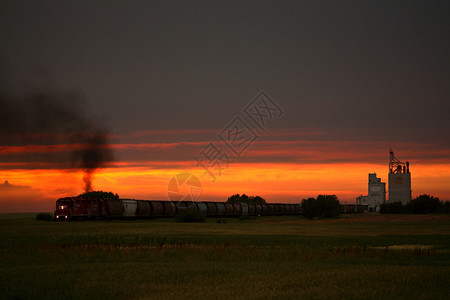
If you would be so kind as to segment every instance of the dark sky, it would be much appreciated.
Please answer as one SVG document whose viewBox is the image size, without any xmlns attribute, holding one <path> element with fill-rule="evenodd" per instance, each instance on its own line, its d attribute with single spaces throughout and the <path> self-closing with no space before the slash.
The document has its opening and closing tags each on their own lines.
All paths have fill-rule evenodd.
<svg viewBox="0 0 450 300">
<path fill-rule="evenodd" d="M 121 134 L 150 129 L 221 129 L 261 90 L 267 91 L 287 112 L 273 127 L 295 130 L 322 130 L 334 132 L 333 139 L 361 139 L 431 143 L 448 148 L 450 99 L 449 79 L 450 69 L 450 3 L 446 1 L 127 1 L 19 1 L 3 1 L 0 5 L 1 62 L 6 85 L 20 87 L 32 84 L 42 84 L 64 89 L 75 89 L 85 95 L 92 115 L 105 119 L 114 133 Z"/>
</svg>

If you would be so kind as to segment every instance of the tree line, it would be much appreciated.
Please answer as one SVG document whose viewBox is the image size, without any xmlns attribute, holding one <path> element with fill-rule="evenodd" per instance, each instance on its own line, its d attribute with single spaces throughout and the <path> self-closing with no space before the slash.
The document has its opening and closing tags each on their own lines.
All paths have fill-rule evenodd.
<svg viewBox="0 0 450 300">
<path fill-rule="evenodd" d="M 418 214 L 441 213 L 450 213 L 450 202 L 448 201 L 444 202 L 440 201 L 438 197 L 434 197 L 426 194 L 423 194 L 411 200 L 408 204 L 404 205 L 400 202 L 385 203 L 380 206 L 380 213 L 385 214 Z"/>
</svg>

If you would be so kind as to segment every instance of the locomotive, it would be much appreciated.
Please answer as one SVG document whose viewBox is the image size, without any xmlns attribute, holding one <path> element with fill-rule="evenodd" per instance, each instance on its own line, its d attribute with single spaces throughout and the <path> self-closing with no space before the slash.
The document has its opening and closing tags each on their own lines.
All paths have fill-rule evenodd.
<svg viewBox="0 0 450 300">
<path fill-rule="evenodd" d="M 175 202 L 171 201 L 104 198 L 66 197 L 57 200 L 55 205 L 54 218 L 55 221 L 65 221 L 89 219 L 146 219 L 166 217 L 174 217 L 178 214 L 191 210 L 196 210 L 208 217 L 230 217 L 253 216 L 294 215 L 302 215 L 302 209 L 300 204 L 269 203 L 265 204 L 232 203 L 220 202 L 200 202 L 185 201 Z M 355 213 L 364 211 L 363 205 L 353 204 L 343 204 L 341 207 L 341 213 Z"/>
</svg>

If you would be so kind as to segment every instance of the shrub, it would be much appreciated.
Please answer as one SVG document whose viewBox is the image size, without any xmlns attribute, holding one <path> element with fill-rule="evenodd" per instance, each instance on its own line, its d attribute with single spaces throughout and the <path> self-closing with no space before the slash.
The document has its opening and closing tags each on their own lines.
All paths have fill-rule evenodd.
<svg viewBox="0 0 450 300">
<path fill-rule="evenodd" d="M 53 215 L 50 213 L 38 213 L 36 216 L 36 220 L 39 221 L 52 221 L 53 219 Z"/>
<path fill-rule="evenodd" d="M 203 214 L 199 211 L 195 209 L 189 209 L 191 210 L 187 210 L 176 215 L 175 221 L 178 222 L 193 222 L 204 223 L 206 219 L 205 215 Z"/>
</svg>

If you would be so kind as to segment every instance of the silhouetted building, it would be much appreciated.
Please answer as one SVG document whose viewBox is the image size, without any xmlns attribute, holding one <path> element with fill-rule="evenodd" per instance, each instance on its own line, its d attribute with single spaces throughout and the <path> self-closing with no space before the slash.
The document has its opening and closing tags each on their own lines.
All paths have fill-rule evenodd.
<svg viewBox="0 0 450 300">
<path fill-rule="evenodd" d="M 377 178 L 376 173 L 369 173 L 368 188 L 368 196 L 360 196 L 356 198 L 357 204 L 363 204 L 368 205 L 368 211 L 379 211 L 381 204 L 384 204 L 386 199 L 385 198 L 386 191 L 385 184 L 380 178 Z"/>
<path fill-rule="evenodd" d="M 389 187 L 389 203 L 400 202 L 404 205 L 411 201 L 411 175 L 409 169 L 409 162 L 402 162 L 395 157 L 393 152 L 391 148 L 390 153 L 390 158 L 388 179 Z"/>
</svg>

